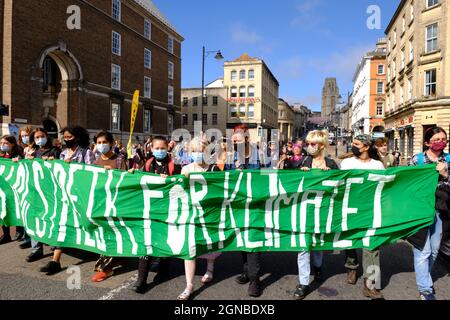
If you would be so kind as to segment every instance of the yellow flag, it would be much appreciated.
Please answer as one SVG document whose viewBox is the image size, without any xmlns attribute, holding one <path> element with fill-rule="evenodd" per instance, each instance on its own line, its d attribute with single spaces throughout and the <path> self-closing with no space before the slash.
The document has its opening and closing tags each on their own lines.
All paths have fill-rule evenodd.
<svg viewBox="0 0 450 320">
<path fill-rule="evenodd" d="M 127 150 L 128 158 L 132 158 L 132 137 L 134 130 L 135 122 L 137 115 L 139 107 L 139 94 L 140 94 L 139 90 L 136 90 L 133 97 L 131 111 L 130 133 L 129 141 L 127 146 Z"/>
</svg>

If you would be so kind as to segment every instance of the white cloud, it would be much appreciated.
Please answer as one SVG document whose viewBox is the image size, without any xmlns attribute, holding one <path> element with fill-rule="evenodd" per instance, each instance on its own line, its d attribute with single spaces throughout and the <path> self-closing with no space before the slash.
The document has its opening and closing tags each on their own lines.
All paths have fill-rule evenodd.
<svg viewBox="0 0 450 320">
<path fill-rule="evenodd" d="M 257 44 L 262 42 L 264 38 L 257 33 L 248 29 L 244 24 L 240 23 L 234 23 L 231 29 L 231 37 L 234 42 L 238 43 L 253 44 Z"/>
<path fill-rule="evenodd" d="M 374 43 L 369 44 L 365 44 L 349 47 L 342 51 L 337 51 L 331 52 L 328 56 L 317 59 L 310 60 L 311 67 L 325 76 L 336 77 L 339 82 L 351 83 L 354 74 L 359 63 L 364 55 L 368 52 L 374 50 Z"/>
<path fill-rule="evenodd" d="M 302 27 L 307 27 L 316 26 L 325 20 L 320 14 L 317 9 L 319 9 L 323 2 L 322 0 L 305 0 L 296 5 L 296 16 L 291 20 L 290 25 L 293 27 L 299 26 Z"/>
<path fill-rule="evenodd" d="M 289 79 L 296 79 L 301 78 L 302 74 L 303 76 L 304 65 L 303 61 L 299 56 L 295 56 L 290 58 L 289 59 L 280 61 L 277 68 L 277 74 L 278 74 L 280 78 Z"/>
</svg>

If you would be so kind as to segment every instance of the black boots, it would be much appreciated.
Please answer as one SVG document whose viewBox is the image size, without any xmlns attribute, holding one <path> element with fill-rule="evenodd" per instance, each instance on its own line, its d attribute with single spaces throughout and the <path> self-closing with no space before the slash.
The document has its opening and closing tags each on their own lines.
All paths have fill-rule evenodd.
<svg viewBox="0 0 450 320">
<path fill-rule="evenodd" d="M 145 293 L 145 290 L 147 286 L 147 281 L 148 275 L 150 268 L 150 257 L 146 256 L 147 257 L 142 257 L 139 259 L 138 270 L 138 279 L 134 286 L 133 285 L 133 290 L 137 293 L 141 294 Z"/>
</svg>

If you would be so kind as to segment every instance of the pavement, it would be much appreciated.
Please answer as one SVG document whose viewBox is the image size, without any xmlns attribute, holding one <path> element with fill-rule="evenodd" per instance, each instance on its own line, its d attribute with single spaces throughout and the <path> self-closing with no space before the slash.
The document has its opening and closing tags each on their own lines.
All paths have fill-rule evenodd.
<svg viewBox="0 0 450 320">
<path fill-rule="evenodd" d="M 51 260 L 51 250 L 46 246 L 44 259 L 31 263 L 24 261 L 31 249 L 21 250 L 17 241 L 0 246 L 2 254 L 0 261 L 0 300 L 174 300 L 185 288 L 183 260 L 171 259 L 170 266 L 170 276 L 167 281 L 157 285 L 151 283 L 155 273 L 150 273 L 148 290 L 143 296 L 130 290 L 137 277 L 137 258 L 124 259 L 123 267 L 117 269 L 114 276 L 101 283 L 94 283 L 90 281 L 97 255 L 71 249 L 62 258 L 63 271 L 53 276 L 48 276 L 39 272 L 39 268 Z M 210 284 L 205 286 L 201 285 L 201 278 L 206 269 L 206 261 L 198 259 L 193 300 L 222 300 L 237 301 L 248 300 L 254 302 L 272 300 L 293 300 L 292 295 L 298 282 L 297 257 L 296 253 L 262 253 L 262 283 L 265 293 L 258 299 L 247 297 L 247 286 L 238 285 L 233 279 L 242 272 L 242 262 L 240 253 L 223 253 L 217 260 L 215 270 L 215 280 Z M 417 300 L 418 296 L 415 281 L 411 246 L 404 241 L 397 244 L 386 246 L 381 249 L 382 288 L 386 300 Z M 323 272 L 326 280 L 320 284 L 311 283 L 313 291 L 305 300 L 367 300 L 362 294 L 362 279 L 354 286 L 346 284 L 346 276 L 344 266 L 344 252 L 325 252 Z M 435 282 L 436 296 L 438 300 L 450 300 L 450 266 L 438 259 L 432 272 Z M 359 275 L 363 272 L 360 266 Z"/>
</svg>

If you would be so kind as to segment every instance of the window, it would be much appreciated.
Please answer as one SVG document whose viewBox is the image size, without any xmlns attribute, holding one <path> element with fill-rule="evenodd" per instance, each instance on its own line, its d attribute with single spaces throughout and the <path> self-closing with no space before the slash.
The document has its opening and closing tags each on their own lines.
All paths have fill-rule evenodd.
<svg viewBox="0 0 450 320">
<path fill-rule="evenodd" d="M 213 106 L 217 106 L 218 104 L 218 97 L 217 96 L 213 96 Z"/>
<path fill-rule="evenodd" d="M 438 27 L 437 23 L 432 25 L 431 25 L 426 28 L 426 53 L 432 52 L 437 50 L 438 48 Z"/>
<path fill-rule="evenodd" d="M 230 112 L 231 117 L 236 118 L 238 116 L 237 111 L 237 106 L 235 105 L 230 105 L 230 109 L 231 113 Z"/>
<path fill-rule="evenodd" d="M 390 53 L 391 49 L 391 38 L 389 38 L 388 43 L 388 50 Z"/>
<path fill-rule="evenodd" d="M 255 97 L 255 87 L 253 86 L 249 86 L 248 91 L 248 97 Z"/>
<path fill-rule="evenodd" d="M 121 21 L 121 0 L 112 0 L 112 15 L 113 19 L 118 20 L 116 21 Z"/>
<path fill-rule="evenodd" d="M 246 109 L 244 104 L 241 104 L 239 107 L 239 113 L 240 117 L 245 117 L 246 115 Z"/>
<path fill-rule="evenodd" d="M 237 98 L 237 89 L 236 87 L 232 87 L 231 90 L 231 97 L 233 98 Z"/>
<path fill-rule="evenodd" d="M 249 118 L 253 118 L 254 116 L 254 106 L 253 104 L 249 104 L 248 107 L 248 116 Z"/>
<path fill-rule="evenodd" d="M 117 65 L 113 64 L 112 63 L 111 76 L 111 85 L 112 89 L 121 90 L 121 67 Z"/>
<path fill-rule="evenodd" d="M 387 68 L 387 76 L 389 82 L 391 79 L 391 68 L 389 65 Z"/>
<path fill-rule="evenodd" d="M 382 82 L 378 82 L 377 85 L 377 94 L 379 94 L 380 95 L 384 93 L 384 83 Z"/>
<path fill-rule="evenodd" d="M 168 78 L 173 80 L 174 78 L 174 63 L 169 61 L 168 64 Z"/>
<path fill-rule="evenodd" d="M 242 85 L 239 89 L 239 97 L 241 98 L 245 98 L 246 96 L 246 88 L 243 86 Z"/>
<path fill-rule="evenodd" d="M 144 97 L 147 98 L 151 98 L 151 78 L 147 77 L 144 77 Z"/>
<path fill-rule="evenodd" d="M 439 2 L 439 0 L 426 0 L 427 2 L 427 8 L 437 5 Z"/>
<path fill-rule="evenodd" d="M 203 99 L 203 105 L 208 106 L 208 96 L 204 96 Z"/>
<path fill-rule="evenodd" d="M 408 79 L 407 86 L 408 84 L 408 100 L 412 100 L 412 89 L 413 91 L 412 84 L 412 79 Z"/>
<path fill-rule="evenodd" d="M 379 66 L 378 64 L 378 75 L 383 75 L 384 73 L 384 65 L 380 64 Z"/>
<path fill-rule="evenodd" d="M 144 109 L 144 132 L 146 133 L 150 133 L 151 131 L 151 110 L 149 109 Z"/>
<path fill-rule="evenodd" d="M 246 73 L 245 70 L 241 70 L 240 72 L 239 79 L 241 80 L 245 80 Z"/>
<path fill-rule="evenodd" d="M 405 31 L 406 29 L 406 17 L 407 16 L 403 15 L 402 20 L 402 36 Z"/>
<path fill-rule="evenodd" d="M 401 53 L 401 69 L 402 71 L 405 67 L 405 48 L 402 48 Z"/>
<path fill-rule="evenodd" d="M 148 69 L 151 69 L 151 51 L 149 49 L 145 48 L 144 51 L 144 67 Z"/>
<path fill-rule="evenodd" d="M 404 87 L 402 84 L 400 87 L 400 104 L 403 104 L 404 102 Z"/>
<path fill-rule="evenodd" d="M 207 114 L 203 114 L 202 117 L 202 121 L 203 125 L 208 125 L 208 116 Z"/>
<path fill-rule="evenodd" d="M 414 19 L 414 1 L 412 1 L 410 5 L 410 21 L 412 22 Z"/>
<path fill-rule="evenodd" d="M 121 56 L 121 35 L 118 33 L 114 31 L 112 31 L 112 53 L 116 55 Z"/>
<path fill-rule="evenodd" d="M 237 79 L 237 71 L 233 71 L 235 70 L 231 71 L 231 81 L 236 81 Z"/>
<path fill-rule="evenodd" d="M 252 69 L 248 71 L 248 79 L 250 80 L 254 80 L 255 78 L 255 71 Z"/>
<path fill-rule="evenodd" d="M 174 103 L 174 87 L 172 86 L 168 86 L 168 103 L 169 105 L 173 105 Z"/>
<path fill-rule="evenodd" d="M 394 38 L 393 41 L 393 47 L 395 47 L 397 43 L 397 29 L 394 29 L 393 38 Z"/>
<path fill-rule="evenodd" d="M 195 125 L 195 122 L 199 121 L 198 120 L 198 114 L 193 114 L 193 120 L 192 124 Z"/>
<path fill-rule="evenodd" d="M 168 39 L 168 51 L 173 54 L 174 52 L 174 41 L 173 37 L 169 36 Z"/>
<path fill-rule="evenodd" d="M 218 115 L 219 114 L 216 113 L 212 114 L 212 125 L 218 125 Z"/>
<path fill-rule="evenodd" d="M 393 63 L 393 75 L 392 75 L 394 79 L 396 77 L 397 73 L 396 61 L 394 58 Z"/>
<path fill-rule="evenodd" d="M 150 21 L 146 19 L 145 18 L 144 25 L 144 37 L 147 39 L 151 40 L 151 26 L 152 26 Z"/>
<path fill-rule="evenodd" d="M 193 100 L 193 106 L 198 106 L 198 97 L 194 97 Z"/>
<path fill-rule="evenodd" d="M 116 103 L 112 103 L 111 106 L 111 116 L 112 122 L 111 127 L 112 131 L 120 131 L 120 105 Z"/>
<path fill-rule="evenodd" d="M 170 114 L 168 116 L 168 135 L 171 136 L 174 130 L 174 115 Z"/>
<path fill-rule="evenodd" d="M 383 103 L 377 103 L 377 116 L 383 116 Z"/>
<path fill-rule="evenodd" d="M 189 125 L 188 124 L 188 116 L 187 114 L 183 114 L 182 116 L 182 120 L 183 126 Z"/>
<path fill-rule="evenodd" d="M 436 69 L 431 69 L 433 70 L 426 71 L 425 74 L 425 96 L 429 96 L 436 95 L 436 73 Z"/>
<path fill-rule="evenodd" d="M 189 98 L 187 97 L 183 97 L 183 106 L 186 106 L 184 107 L 188 106 Z"/>
<path fill-rule="evenodd" d="M 413 39 L 412 37 L 409 41 L 409 60 L 410 62 L 414 60 L 414 52 Z"/>
</svg>

